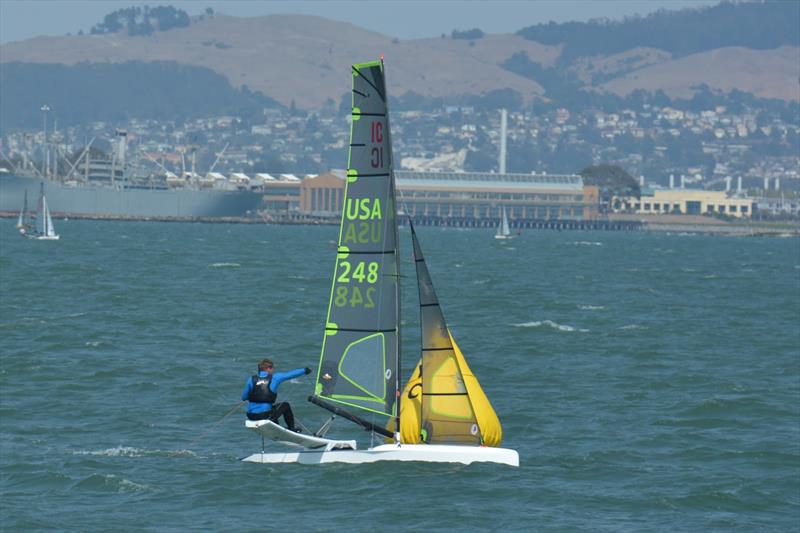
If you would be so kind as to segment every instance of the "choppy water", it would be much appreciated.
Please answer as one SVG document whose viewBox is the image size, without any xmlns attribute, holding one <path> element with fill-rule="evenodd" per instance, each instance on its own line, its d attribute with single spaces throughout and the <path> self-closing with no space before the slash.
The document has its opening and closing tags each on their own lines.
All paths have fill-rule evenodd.
<svg viewBox="0 0 800 533">
<path fill-rule="evenodd" d="M 455 335 L 503 421 L 506 446 L 519 450 L 522 467 L 396 464 L 304 466 L 243 464 L 237 459 L 259 450 L 261 441 L 244 429 L 240 412 L 215 426 L 236 401 L 257 360 L 268 354 L 284 369 L 317 364 L 337 228 L 56 221 L 61 242 L 32 242 L 16 237 L 12 219 L 0 222 L 0 509 L 3 529 L 150 530 L 446 531 L 452 529 L 566 531 L 797 531 L 800 515 L 800 250 L 799 240 L 572 232 L 531 232 L 507 244 L 496 243 L 491 231 L 421 228 L 419 233 L 444 309 Z M 326 415 L 304 400 L 312 387 L 308 378 L 285 384 L 281 391 L 308 425 L 320 424 Z M 406 270 L 406 363 L 413 361 L 418 330 L 412 270 Z M 335 434 L 351 438 L 365 435 L 340 420 Z"/>
</svg>

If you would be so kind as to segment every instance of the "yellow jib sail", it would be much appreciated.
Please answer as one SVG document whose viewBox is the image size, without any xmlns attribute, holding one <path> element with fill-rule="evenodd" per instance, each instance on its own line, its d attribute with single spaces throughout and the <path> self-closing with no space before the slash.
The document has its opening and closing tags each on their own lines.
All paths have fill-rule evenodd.
<svg viewBox="0 0 800 533">
<path fill-rule="evenodd" d="M 491 404 L 477 379 L 472 373 L 459 347 L 448 330 L 449 337 L 452 343 L 456 362 L 463 378 L 463 382 L 478 425 L 482 443 L 487 446 L 498 447 L 502 440 L 502 426 Z M 422 420 L 422 380 L 421 375 L 422 361 L 416 365 L 414 372 L 405 386 L 401 397 L 400 414 L 401 441 L 404 443 L 417 444 L 423 443 L 421 428 Z M 394 431 L 394 419 L 386 426 L 390 431 Z M 435 389 L 434 392 L 450 392 Z"/>
</svg>

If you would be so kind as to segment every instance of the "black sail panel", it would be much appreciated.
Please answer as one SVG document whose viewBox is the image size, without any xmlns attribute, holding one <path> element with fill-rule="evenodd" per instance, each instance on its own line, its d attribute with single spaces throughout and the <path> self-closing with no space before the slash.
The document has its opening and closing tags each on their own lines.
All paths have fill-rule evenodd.
<svg viewBox="0 0 800 533">
<path fill-rule="evenodd" d="M 429 273 L 412 223 L 411 230 L 419 292 L 421 317 L 422 365 L 422 392 L 420 434 L 424 442 L 434 444 L 481 444 L 481 433 L 454 347 Z"/>
</svg>

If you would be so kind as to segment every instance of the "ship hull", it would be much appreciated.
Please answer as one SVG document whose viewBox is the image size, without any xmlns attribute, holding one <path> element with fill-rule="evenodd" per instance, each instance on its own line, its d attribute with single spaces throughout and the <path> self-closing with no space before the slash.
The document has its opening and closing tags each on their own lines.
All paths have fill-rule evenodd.
<svg viewBox="0 0 800 533">
<path fill-rule="evenodd" d="M 59 216 L 125 218 L 137 219 L 144 218 L 202 218 L 245 217 L 259 209 L 262 198 L 258 192 L 246 190 L 193 189 L 161 189 L 129 188 L 123 189 L 101 186 L 84 185 L 70 186 L 39 178 L 19 176 L 12 174 L 0 174 L 0 212 L 18 212 L 23 205 L 25 190 L 37 191 L 40 183 L 44 183 L 44 191 L 53 214 Z"/>
</svg>

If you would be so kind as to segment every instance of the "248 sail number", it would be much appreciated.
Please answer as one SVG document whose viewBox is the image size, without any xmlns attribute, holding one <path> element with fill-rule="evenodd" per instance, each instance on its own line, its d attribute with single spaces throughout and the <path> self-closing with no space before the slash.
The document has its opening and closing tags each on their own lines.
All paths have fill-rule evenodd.
<svg viewBox="0 0 800 533">
<path fill-rule="evenodd" d="M 334 305 L 338 307 L 350 306 L 351 307 L 362 306 L 366 308 L 374 308 L 375 304 L 373 297 L 377 288 L 373 286 L 378 280 L 379 262 L 369 262 L 361 261 L 355 262 L 355 267 L 350 261 L 342 260 L 338 262 L 340 269 L 336 281 L 341 284 L 336 287 L 334 297 Z M 362 287 L 365 283 L 368 287 Z"/>
</svg>

